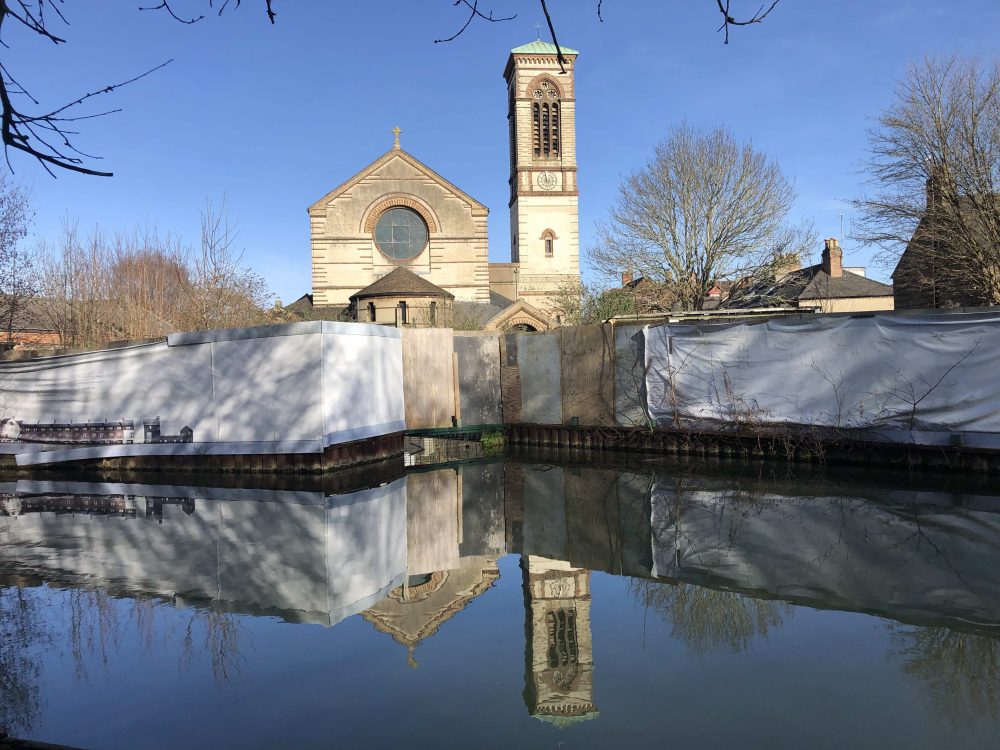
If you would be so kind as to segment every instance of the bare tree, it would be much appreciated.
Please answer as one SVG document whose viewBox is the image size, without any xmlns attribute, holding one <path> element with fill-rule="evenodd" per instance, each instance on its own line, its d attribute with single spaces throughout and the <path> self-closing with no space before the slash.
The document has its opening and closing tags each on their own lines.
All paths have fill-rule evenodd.
<svg viewBox="0 0 1000 750">
<path fill-rule="evenodd" d="M 910 68 L 897 87 L 895 102 L 880 115 L 869 135 L 870 153 L 865 166 L 872 192 L 852 201 L 860 216 L 851 232 L 856 239 L 879 250 L 882 262 L 900 261 L 894 278 L 898 287 L 914 286 L 928 292 L 923 306 L 1000 302 L 1000 63 L 987 66 L 953 57 L 944 60 L 926 59 Z"/>
<path fill-rule="evenodd" d="M 735 281 L 756 277 L 788 262 L 804 250 L 805 234 L 784 222 L 796 194 L 777 164 L 749 144 L 741 144 L 724 128 L 703 131 L 682 124 L 657 146 L 651 162 L 624 180 L 608 222 L 598 226 L 598 244 L 588 252 L 594 268 L 608 279 L 617 279 L 623 271 L 669 287 L 677 295 L 676 305 L 684 310 L 701 309 L 712 286 L 724 278 Z"/>
<path fill-rule="evenodd" d="M 242 255 L 234 251 L 236 232 L 224 204 L 217 212 L 209 202 L 202 216 L 202 238 L 196 251 L 186 247 L 176 238 L 151 232 L 109 235 L 97 228 L 84 240 L 73 223 L 66 223 L 58 248 L 48 250 L 44 257 L 42 280 L 49 325 L 57 331 L 63 346 L 82 347 L 99 345 L 114 340 L 132 340 L 158 337 L 176 331 L 256 325 L 270 321 L 272 297 L 263 278 L 242 263 Z"/>
<path fill-rule="evenodd" d="M 109 284 L 106 296 L 110 313 L 115 322 L 114 338 L 133 340 L 162 336 L 177 330 L 184 320 L 191 286 L 188 254 L 176 237 L 161 237 L 151 231 L 140 234 L 116 235 L 110 244 L 107 260 L 107 277 Z"/>
<path fill-rule="evenodd" d="M 61 345 L 71 347 L 92 345 L 115 338 L 110 335 L 109 309 L 106 302 L 109 286 L 106 242 L 103 233 L 96 229 L 88 239 L 81 238 L 76 224 L 66 220 L 56 248 L 44 248 L 42 259 L 42 293 L 47 302 L 46 311 L 48 325 L 57 332 Z"/>
<path fill-rule="evenodd" d="M 25 190 L 11 183 L 6 176 L 0 173 L 0 324 L 4 333 L 5 345 L 9 347 L 14 344 L 14 332 L 26 312 L 31 301 L 38 293 L 38 272 L 35 254 L 24 242 L 28 234 L 32 216 L 29 200 Z"/>
<path fill-rule="evenodd" d="M 260 325 L 266 322 L 266 309 L 271 306 L 272 297 L 264 278 L 243 264 L 242 254 L 234 249 L 237 233 L 235 225 L 230 222 L 227 206 L 224 199 L 217 210 L 209 200 L 201 215 L 201 243 L 190 264 L 191 287 L 188 316 L 185 328 L 191 330 L 227 327 Z"/>
</svg>

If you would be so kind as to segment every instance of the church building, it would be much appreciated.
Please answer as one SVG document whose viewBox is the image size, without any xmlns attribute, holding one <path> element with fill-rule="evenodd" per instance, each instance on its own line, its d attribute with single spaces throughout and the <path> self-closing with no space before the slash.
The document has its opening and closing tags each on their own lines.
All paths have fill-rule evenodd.
<svg viewBox="0 0 1000 750">
<path fill-rule="evenodd" d="M 578 189 L 576 160 L 574 67 L 578 52 L 562 47 L 565 63 L 560 66 L 555 46 L 538 40 L 512 50 L 503 73 L 507 86 L 510 151 L 510 197 L 511 255 L 509 264 L 488 262 L 487 219 L 489 208 L 401 148 L 398 126 L 391 149 L 315 202 L 309 209 L 312 255 L 312 307 L 317 311 L 344 310 L 353 320 L 399 325 L 451 325 L 451 308 L 478 311 L 485 328 L 496 330 L 544 330 L 561 322 L 557 302 L 561 291 L 579 283 Z"/>
</svg>

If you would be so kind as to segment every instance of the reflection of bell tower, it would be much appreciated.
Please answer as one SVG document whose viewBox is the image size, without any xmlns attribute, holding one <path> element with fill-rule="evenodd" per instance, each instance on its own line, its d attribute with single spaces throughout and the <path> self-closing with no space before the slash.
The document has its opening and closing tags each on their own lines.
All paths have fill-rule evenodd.
<svg viewBox="0 0 1000 750">
<path fill-rule="evenodd" d="M 512 50 L 504 74 L 508 86 L 510 155 L 510 206 L 512 262 L 518 264 L 517 297 L 547 312 L 559 290 L 579 281 L 578 193 L 575 130 L 575 101 L 574 68 L 578 52 L 563 46 L 564 63 L 560 65 L 555 46 L 547 42 L 535 41 Z"/>
<path fill-rule="evenodd" d="M 525 702 L 531 715 L 560 727 L 597 717 L 597 710 L 593 703 L 593 656 L 589 612 L 590 608 L 589 571 L 571 567 L 568 563 L 527 554 L 520 559 L 523 573 L 526 619 L 526 675 Z"/>
</svg>

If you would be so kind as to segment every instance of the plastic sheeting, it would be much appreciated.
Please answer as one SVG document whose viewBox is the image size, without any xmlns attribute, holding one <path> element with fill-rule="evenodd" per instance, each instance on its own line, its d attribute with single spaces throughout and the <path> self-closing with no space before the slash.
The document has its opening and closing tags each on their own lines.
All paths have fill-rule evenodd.
<svg viewBox="0 0 1000 750">
<path fill-rule="evenodd" d="M 644 427 L 649 425 L 644 408 L 644 336 L 640 324 L 617 324 L 614 329 L 615 357 L 614 363 L 615 375 L 615 418 L 618 425 L 628 427 Z"/>
<path fill-rule="evenodd" d="M 1000 314 L 961 314 L 822 316 L 807 320 L 775 319 L 764 323 L 723 326 L 669 325 L 645 328 L 646 392 L 650 416 L 657 424 L 670 424 L 674 419 L 721 423 L 793 424 L 872 429 L 885 439 L 939 443 L 955 432 L 1000 433 Z"/>
<path fill-rule="evenodd" d="M 201 453 L 321 452 L 326 446 L 404 430 L 400 331 L 371 325 L 314 322 L 172 335 L 165 342 L 0 364 L 0 449 L 18 454 L 19 464 L 113 456 Z"/>
</svg>

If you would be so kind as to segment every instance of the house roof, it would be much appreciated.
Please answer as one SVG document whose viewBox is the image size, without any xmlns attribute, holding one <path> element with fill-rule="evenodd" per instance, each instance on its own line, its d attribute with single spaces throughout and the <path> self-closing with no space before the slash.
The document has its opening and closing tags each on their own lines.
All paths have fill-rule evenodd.
<svg viewBox="0 0 1000 750">
<path fill-rule="evenodd" d="M 397 267 L 392 271 L 350 297 L 352 301 L 356 299 L 370 297 L 402 296 L 442 297 L 454 300 L 454 295 L 404 267 Z"/>
<path fill-rule="evenodd" d="M 731 308 L 753 307 L 765 304 L 797 300 L 802 301 L 825 299 L 864 298 L 893 296 L 892 286 L 864 277 L 846 270 L 840 277 L 832 277 L 823 270 L 821 263 L 791 272 L 775 282 L 763 282 L 756 285 L 738 299 L 724 305 Z"/>
<path fill-rule="evenodd" d="M 540 40 L 536 40 L 512 49 L 511 54 L 557 54 L 557 49 L 555 45 L 549 42 Z M 560 45 L 560 49 L 563 55 L 579 55 L 579 51 Z"/>
<path fill-rule="evenodd" d="M 41 331 L 50 332 L 55 330 L 52 320 L 51 312 L 55 306 L 61 304 L 57 300 L 38 297 L 34 297 L 20 300 L 16 306 L 13 318 L 12 331 Z M 5 307 L 8 303 L 7 298 L 3 297 L 0 301 Z"/>
</svg>

